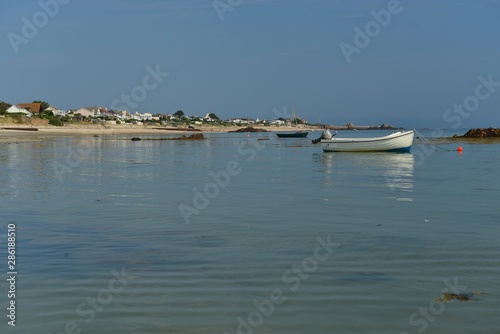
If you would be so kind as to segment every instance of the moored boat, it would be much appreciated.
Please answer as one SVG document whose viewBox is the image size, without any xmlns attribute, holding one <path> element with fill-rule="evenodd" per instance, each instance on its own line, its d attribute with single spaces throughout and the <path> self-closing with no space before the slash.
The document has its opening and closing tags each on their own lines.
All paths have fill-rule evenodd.
<svg viewBox="0 0 500 334">
<path fill-rule="evenodd" d="M 389 151 L 398 152 L 409 152 L 413 143 L 414 135 L 414 130 L 405 131 L 393 133 L 389 135 L 381 137 L 365 138 L 334 138 L 321 140 L 322 148 L 324 152 L 378 152 L 376 151 L 385 152 Z"/>
<path fill-rule="evenodd" d="M 306 138 L 308 134 L 308 132 L 300 131 L 293 133 L 277 133 L 277 136 L 280 138 Z"/>
<path fill-rule="evenodd" d="M 290 133 L 277 133 L 277 136 L 280 138 L 306 138 L 308 134 L 308 132 L 304 131 L 296 131 L 298 132 Z M 292 111 L 294 118 L 296 127 L 298 126 L 297 121 L 297 116 L 296 116 L 293 108 L 292 107 Z"/>
</svg>

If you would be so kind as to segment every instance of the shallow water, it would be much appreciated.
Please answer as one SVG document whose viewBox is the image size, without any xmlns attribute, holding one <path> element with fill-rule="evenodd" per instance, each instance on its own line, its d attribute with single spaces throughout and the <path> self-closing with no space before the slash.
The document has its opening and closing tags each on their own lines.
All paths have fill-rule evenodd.
<svg viewBox="0 0 500 334">
<path fill-rule="evenodd" d="M 496 333 L 500 331 L 499 245 L 500 145 L 439 140 L 440 147 L 452 150 L 461 144 L 463 153 L 434 150 L 416 140 L 411 154 L 325 153 L 309 142 L 320 134 L 311 132 L 308 139 L 279 139 L 272 133 L 251 134 L 207 134 L 208 140 L 196 142 L 164 141 L 133 141 L 121 136 L 82 137 L 56 137 L 41 141 L 0 145 L 0 209 L 2 213 L 2 240 L 6 237 L 8 223 L 17 224 L 17 330 L 21 333 L 62 333 L 78 329 L 85 333 L 366 333 Z M 472 302 L 436 303 L 443 289 L 488 292 Z M 382 132 L 358 131 L 355 135 L 378 135 Z M 2 280 L 1 295 L 7 294 L 7 284 Z M 6 247 L 3 241 L 0 254 L 6 260 Z M 11 329 L 3 319 L 1 330 Z"/>
</svg>

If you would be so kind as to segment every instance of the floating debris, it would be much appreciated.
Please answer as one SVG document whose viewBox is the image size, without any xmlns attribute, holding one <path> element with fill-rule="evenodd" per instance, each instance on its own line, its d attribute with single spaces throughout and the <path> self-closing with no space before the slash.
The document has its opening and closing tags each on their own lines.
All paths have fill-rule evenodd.
<svg viewBox="0 0 500 334">
<path fill-rule="evenodd" d="M 459 294 L 453 293 L 443 293 L 443 298 L 436 298 L 435 301 L 442 302 L 450 302 L 456 300 L 460 301 L 461 302 L 474 300 L 472 301 L 481 300 L 476 296 L 479 295 L 486 294 L 485 292 L 477 291 L 473 291 L 475 292 L 463 293 L 457 293 Z"/>
</svg>

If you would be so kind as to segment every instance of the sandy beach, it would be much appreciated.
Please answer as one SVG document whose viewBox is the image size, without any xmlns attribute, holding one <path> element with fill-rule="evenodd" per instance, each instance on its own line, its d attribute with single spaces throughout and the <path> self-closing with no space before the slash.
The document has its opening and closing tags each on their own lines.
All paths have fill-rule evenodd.
<svg viewBox="0 0 500 334">
<path fill-rule="evenodd" d="M 71 136 L 120 135 L 130 135 L 153 134 L 157 135 L 166 134 L 179 134 L 179 136 L 183 134 L 196 132 L 215 133 L 225 133 L 247 127 L 247 125 L 237 126 L 198 126 L 194 129 L 172 128 L 163 128 L 156 126 L 132 125 L 127 124 L 119 125 L 108 125 L 104 126 L 92 124 L 72 124 L 59 127 L 47 125 L 34 127 L 28 125 L 0 124 L 0 142 L 9 142 L 28 141 L 41 139 L 52 136 Z M 252 126 L 257 129 L 263 129 L 272 132 L 296 131 L 300 130 L 309 131 L 319 131 L 320 129 L 311 126 L 298 128 L 285 126 L 278 127 L 274 126 Z"/>
</svg>

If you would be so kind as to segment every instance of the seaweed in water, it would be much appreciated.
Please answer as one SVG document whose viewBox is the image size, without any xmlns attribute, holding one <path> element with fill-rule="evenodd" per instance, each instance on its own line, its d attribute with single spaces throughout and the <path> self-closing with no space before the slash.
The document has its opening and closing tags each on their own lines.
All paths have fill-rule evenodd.
<svg viewBox="0 0 500 334">
<path fill-rule="evenodd" d="M 475 300 L 473 301 L 479 300 L 477 296 L 478 295 L 486 294 L 485 292 L 477 291 L 473 291 L 475 292 L 463 293 L 457 293 L 459 294 L 453 293 L 443 293 L 443 298 L 436 298 L 435 301 L 442 302 L 450 302 L 456 300 L 457 300 L 461 302 Z"/>
</svg>

